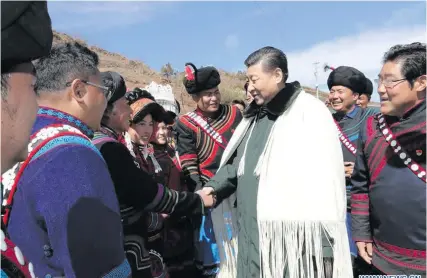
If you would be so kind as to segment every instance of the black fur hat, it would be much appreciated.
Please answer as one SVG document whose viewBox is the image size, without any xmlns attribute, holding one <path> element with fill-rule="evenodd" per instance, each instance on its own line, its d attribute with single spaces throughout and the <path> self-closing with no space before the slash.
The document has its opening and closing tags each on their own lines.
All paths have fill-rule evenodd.
<svg viewBox="0 0 427 278">
<path fill-rule="evenodd" d="M 183 83 L 188 93 L 192 95 L 200 92 L 206 90 L 211 89 L 217 86 L 221 83 L 220 75 L 217 69 L 211 66 L 207 67 L 203 67 L 198 69 L 191 63 L 186 63 L 185 68 L 185 75 Z"/>
<path fill-rule="evenodd" d="M 366 78 L 364 74 L 358 70 L 352 67 L 344 66 L 340 66 L 331 72 L 328 78 L 327 83 L 329 90 L 334 86 L 340 85 L 346 87 L 350 89 L 355 93 L 359 93 L 360 94 L 366 91 Z"/>
</svg>

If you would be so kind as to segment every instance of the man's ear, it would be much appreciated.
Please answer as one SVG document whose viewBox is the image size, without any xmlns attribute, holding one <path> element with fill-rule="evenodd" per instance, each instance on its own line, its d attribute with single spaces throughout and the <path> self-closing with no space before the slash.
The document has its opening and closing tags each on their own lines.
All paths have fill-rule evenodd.
<svg viewBox="0 0 427 278">
<path fill-rule="evenodd" d="M 426 90 L 427 83 L 426 76 L 427 75 L 422 75 L 415 80 L 414 87 L 417 92 L 421 92 Z"/>
<path fill-rule="evenodd" d="M 80 80 L 79 79 L 75 79 L 71 84 L 71 91 L 70 93 L 72 98 L 76 100 L 77 102 L 82 103 L 84 100 L 84 98 L 87 93 L 86 87 L 84 83 Z"/>
<path fill-rule="evenodd" d="M 284 75 L 282 70 L 280 68 L 276 68 L 273 74 L 274 75 L 276 84 L 277 84 L 281 83 L 284 79 Z"/>
</svg>

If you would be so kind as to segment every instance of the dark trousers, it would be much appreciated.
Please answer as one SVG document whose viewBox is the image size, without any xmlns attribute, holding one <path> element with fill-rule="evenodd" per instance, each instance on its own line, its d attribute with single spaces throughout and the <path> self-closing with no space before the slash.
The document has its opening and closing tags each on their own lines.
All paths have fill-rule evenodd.
<svg viewBox="0 0 427 278">
<path fill-rule="evenodd" d="M 200 278 L 202 277 L 198 271 L 197 269 L 192 269 L 188 270 L 182 270 L 173 272 L 169 272 L 169 277 L 172 278 Z"/>
<path fill-rule="evenodd" d="M 206 276 L 202 275 L 202 272 L 196 269 L 191 269 L 193 270 L 187 270 L 172 272 L 169 273 L 170 278 L 215 278 L 216 276 L 217 275 Z"/>
<path fill-rule="evenodd" d="M 358 278 L 360 274 L 361 275 L 365 275 L 384 274 L 380 272 L 372 265 L 370 265 L 363 260 L 364 259 L 359 256 L 355 257 L 353 263 L 353 268 L 354 278 Z"/>
</svg>

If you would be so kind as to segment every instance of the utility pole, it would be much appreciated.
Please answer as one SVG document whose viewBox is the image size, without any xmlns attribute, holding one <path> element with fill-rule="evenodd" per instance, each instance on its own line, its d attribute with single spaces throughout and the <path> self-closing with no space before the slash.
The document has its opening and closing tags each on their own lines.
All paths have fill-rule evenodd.
<svg viewBox="0 0 427 278">
<path fill-rule="evenodd" d="M 319 100 L 319 93 L 318 78 L 318 66 L 319 62 L 317 62 L 313 63 L 313 64 L 315 68 L 314 70 L 314 74 L 316 81 L 316 96 Z"/>
</svg>

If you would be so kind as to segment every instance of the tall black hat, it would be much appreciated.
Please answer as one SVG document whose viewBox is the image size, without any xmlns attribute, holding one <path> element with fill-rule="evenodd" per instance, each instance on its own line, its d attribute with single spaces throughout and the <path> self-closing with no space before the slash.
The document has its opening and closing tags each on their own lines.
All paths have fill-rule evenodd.
<svg viewBox="0 0 427 278">
<path fill-rule="evenodd" d="M 204 67 L 197 69 L 195 65 L 191 63 L 185 63 L 185 75 L 183 83 L 188 93 L 193 95 L 205 90 L 211 89 L 217 86 L 221 83 L 219 71 L 216 68 L 211 66 L 207 67 Z"/>
</svg>

